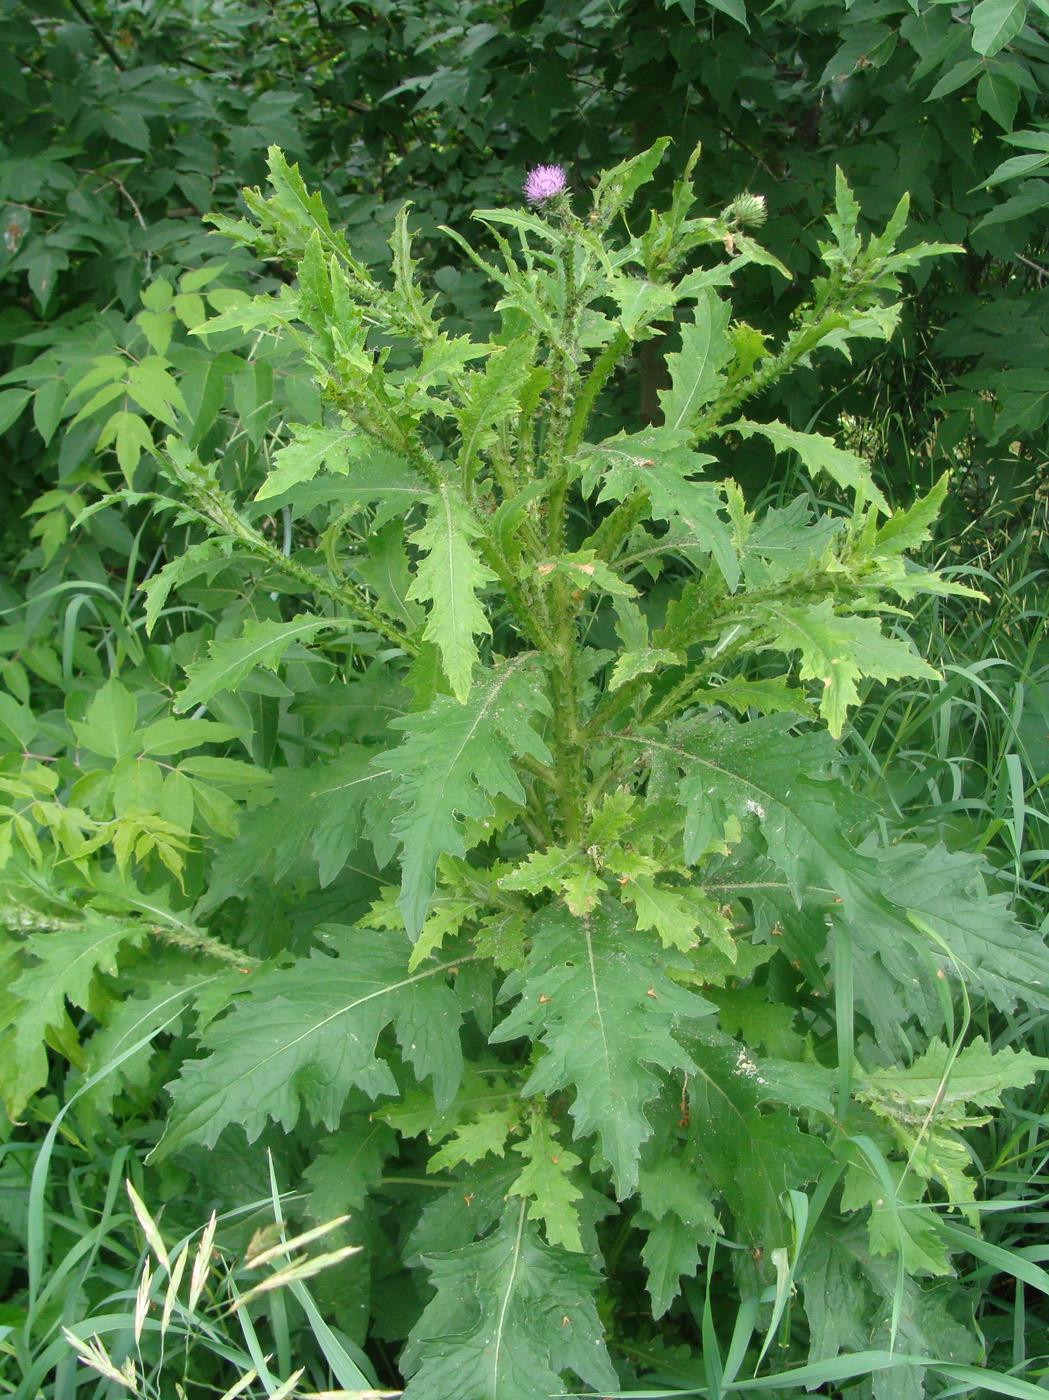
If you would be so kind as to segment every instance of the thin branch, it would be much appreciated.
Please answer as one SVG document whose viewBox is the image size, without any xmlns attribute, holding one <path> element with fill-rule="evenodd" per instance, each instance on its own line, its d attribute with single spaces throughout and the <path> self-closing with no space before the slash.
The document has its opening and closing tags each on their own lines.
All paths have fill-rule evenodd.
<svg viewBox="0 0 1049 1400">
<path fill-rule="evenodd" d="M 117 52 L 104 32 L 90 14 L 80 0 L 70 0 L 71 6 L 84 23 L 90 28 L 101 46 L 117 68 L 121 71 L 126 71 L 125 66 Z"/>
</svg>

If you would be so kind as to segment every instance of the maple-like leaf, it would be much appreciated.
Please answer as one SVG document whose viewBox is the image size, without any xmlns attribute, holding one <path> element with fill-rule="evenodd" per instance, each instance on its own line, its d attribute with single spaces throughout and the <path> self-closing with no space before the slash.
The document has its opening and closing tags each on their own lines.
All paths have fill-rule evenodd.
<svg viewBox="0 0 1049 1400">
<path fill-rule="evenodd" d="M 211 1024 L 201 1040 L 212 1052 L 206 1059 L 187 1061 L 171 1090 L 175 1105 L 158 1151 L 163 1156 L 192 1141 L 213 1145 L 226 1125 L 239 1122 L 251 1142 L 271 1118 L 291 1132 L 303 1111 L 333 1131 L 351 1087 L 357 1087 L 370 1097 L 398 1092 L 390 1066 L 375 1052 L 379 1033 L 392 1021 L 404 1056 L 420 1078 L 431 1076 L 437 1105 L 446 1104 L 454 1095 L 463 1067 L 459 1040 L 460 1008 L 447 982 L 449 964 L 437 964 L 410 975 L 406 971 L 410 947 L 403 936 L 355 929 L 330 928 L 346 950 L 338 959 L 316 952 L 288 967 L 271 967 L 254 973 L 244 995 L 225 1016 Z"/>
<path fill-rule="evenodd" d="M 449 1252 L 422 1256 L 436 1291 L 410 1334 L 399 1364 L 409 1379 L 403 1400 L 535 1400 L 569 1390 L 563 1378 L 570 1374 L 602 1393 L 618 1388 L 618 1380 L 606 1353 L 594 1298 L 600 1279 L 586 1256 L 545 1245 L 527 1216 L 526 1201 L 509 1203 L 496 1229 L 483 1239 Z"/>
<path fill-rule="evenodd" d="M 489 621 L 477 595 L 480 589 L 495 577 L 478 557 L 471 543 L 483 533 L 462 497 L 446 484 L 432 500 L 425 524 L 411 536 L 412 543 L 424 553 L 406 599 L 430 604 L 424 637 L 436 644 L 452 691 L 462 703 L 470 694 L 472 674 L 479 659 L 475 636 L 491 633 Z"/>
<path fill-rule="evenodd" d="M 527 1034 L 545 1050 L 522 1091 L 525 1095 L 573 1088 L 576 1094 L 571 1110 L 578 1138 L 596 1132 L 620 1198 L 630 1194 L 636 1185 L 640 1148 L 653 1132 L 644 1107 L 658 1095 L 664 1082 L 660 1073 L 689 1073 L 695 1066 L 674 1032 L 711 1012 L 711 1004 L 673 982 L 669 973 L 688 964 L 683 954 L 661 949 L 657 940 L 636 932 L 622 907 L 607 902 L 588 917 L 578 918 L 563 910 L 542 910 L 530 923 L 532 946 L 524 970 L 509 974 L 500 997 L 521 999 L 490 1039 L 499 1044 Z"/>
<path fill-rule="evenodd" d="M 403 744 L 375 761 L 399 779 L 393 798 L 400 808 L 393 829 L 402 846 L 402 893 L 400 905 L 410 938 L 418 938 L 433 894 L 437 861 L 441 854 L 463 856 L 467 849 L 464 818 L 478 823 L 492 817 L 493 799 L 500 794 L 521 805 L 527 799 L 511 760 L 527 756 L 544 763 L 551 762 L 549 751 L 530 721 L 549 712 L 549 704 L 539 686 L 539 670 L 535 657 L 526 655 L 480 675 L 464 705 L 440 695 L 427 711 L 393 720 L 393 726 L 406 732 Z"/>
</svg>

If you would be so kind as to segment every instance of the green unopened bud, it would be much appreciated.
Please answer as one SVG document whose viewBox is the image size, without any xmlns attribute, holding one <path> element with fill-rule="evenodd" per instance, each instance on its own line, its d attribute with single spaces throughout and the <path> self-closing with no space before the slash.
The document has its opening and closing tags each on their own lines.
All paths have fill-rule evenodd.
<svg viewBox="0 0 1049 1400">
<path fill-rule="evenodd" d="M 743 192 L 722 212 L 721 219 L 743 228 L 749 227 L 756 228 L 764 224 L 767 218 L 767 208 L 764 196 Z"/>
</svg>

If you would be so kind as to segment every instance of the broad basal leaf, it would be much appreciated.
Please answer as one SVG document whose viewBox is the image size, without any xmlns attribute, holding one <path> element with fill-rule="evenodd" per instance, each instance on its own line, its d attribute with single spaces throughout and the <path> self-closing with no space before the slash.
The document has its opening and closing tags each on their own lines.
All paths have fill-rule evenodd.
<svg viewBox="0 0 1049 1400">
<path fill-rule="evenodd" d="M 425 525 L 412 536 L 412 543 L 426 554 L 417 567 L 415 579 L 407 599 L 431 604 L 424 636 L 438 647 L 446 675 L 456 697 L 463 703 L 470 694 L 472 672 L 479 659 L 474 637 L 490 633 L 491 627 L 476 593 L 495 576 L 479 559 L 471 543 L 483 533 L 462 497 L 446 484 L 432 501 Z"/>
<path fill-rule="evenodd" d="M 458 1003 L 447 982 L 449 964 L 437 964 L 410 975 L 406 971 L 410 945 L 399 935 L 346 928 L 327 931 L 338 936 L 345 950 L 337 959 L 318 953 L 287 967 L 271 967 L 253 974 L 245 995 L 222 1020 L 210 1024 L 202 1043 L 213 1052 L 205 1059 L 187 1062 L 171 1090 L 175 1105 L 158 1151 L 163 1156 L 192 1141 L 213 1145 L 226 1125 L 240 1123 L 251 1142 L 271 1118 L 290 1133 L 303 1112 L 332 1131 L 336 1126 L 349 1090 L 355 1086 L 371 1097 L 399 1092 L 389 1065 L 375 1052 L 379 1033 L 393 1022 L 403 1054 L 420 1078 L 431 1077 L 437 1104 L 447 1103 L 454 1094 L 462 1069 Z"/>
<path fill-rule="evenodd" d="M 790 735 L 791 721 L 787 716 L 766 716 L 746 724 L 704 720 L 683 722 L 671 729 L 667 740 L 641 739 L 653 763 L 650 795 L 674 795 L 684 808 L 684 857 L 689 864 L 699 857 L 730 816 L 759 828 L 773 866 L 783 873 L 783 888 L 777 892 L 774 874 L 763 868 L 739 872 L 743 883 L 728 885 L 776 912 L 770 922 L 797 921 L 797 938 L 807 941 L 802 964 L 813 985 L 821 985 L 828 931 L 822 909 L 829 909 L 855 937 L 879 948 L 884 959 L 904 952 L 909 986 L 915 978 L 914 949 L 922 942 L 905 909 L 900 908 L 873 852 L 857 850 L 850 839 L 851 832 L 861 836 L 868 809 L 840 783 L 829 778 L 834 749 L 827 734 Z M 881 985 L 856 980 L 857 996 L 869 995 L 868 1007 L 891 1044 L 901 1033 L 897 999 L 887 996 L 884 968 Z"/>
<path fill-rule="evenodd" d="M 444 853 L 460 856 L 466 853 L 463 818 L 482 821 L 493 814 L 492 799 L 501 794 L 522 805 L 526 797 L 511 760 L 527 756 L 547 764 L 551 759 L 547 748 L 530 721 L 549 712 L 548 702 L 539 686 L 541 673 L 535 657 L 525 655 L 481 675 L 464 705 L 440 695 L 427 711 L 392 721 L 406 736 L 401 746 L 375 761 L 400 779 L 393 796 L 400 809 L 393 828 L 402 845 L 402 895 L 400 904 L 411 939 L 419 936 L 433 890 L 437 858 Z"/>
<path fill-rule="evenodd" d="M 404 1400 L 536 1400 L 575 1389 L 573 1376 L 602 1393 L 618 1388 L 618 1381 L 605 1351 L 594 1299 L 600 1278 L 585 1256 L 544 1245 L 528 1218 L 526 1201 L 512 1202 L 506 1208 L 498 1227 L 484 1239 L 449 1252 L 422 1257 L 437 1291 L 410 1334 L 399 1364 L 409 1379 Z"/>
<path fill-rule="evenodd" d="M 954 1316 L 949 1309 L 950 1293 L 941 1286 L 923 1286 L 912 1279 L 898 1277 L 895 1259 L 873 1257 L 859 1227 L 822 1224 L 819 1232 L 813 1232 L 803 1252 L 797 1277 L 809 1327 L 809 1362 L 817 1363 L 845 1352 L 887 1348 L 899 1289 L 903 1289 L 895 1344 L 898 1352 L 959 1363 L 976 1363 L 981 1354 L 981 1340 L 969 1319 Z M 876 1372 L 871 1378 L 874 1400 L 900 1400 L 924 1394 L 921 1368 Z"/>
<path fill-rule="evenodd" d="M 987 890 L 987 869 L 978 856 L 964 852 L 948 852 L 942 845 L 930 848 L 911 843 L 901 843 L 882 849 L 864 848 L 877 862 L 879 882 L 898 909 L 915 913 L 940 941 L 923 938 L 920 942 L 926 967 L 930 956 L 948 975 L 956 975 L 954 962 L 970 988 L 989 999 L 1003 1014 L 1011 1014 L 1021 1002 L 1044 1009 L 1049 1008 L 1049 949 L 1041 932 L 1021 925 L 1012 913 L 1008 896 Z M 913 979 L 922 972 L 918 957 L 904 946 L 893 950 L 907 961 L 894 965 L 899 977 Z M 877 945 L 871 936 L 867 942 L 872 952 Z"/>
<path fill-rule="evenodd" d="M 737 1237 L 765 1249 L 785 1245 L 791 1231 L 780 1201 L 784 1192 L 815 1180 L 831 1158 L 821 1139 L 804 1133 L 786 1108 L 758 1111 L 764 1096 L 760 1067 L 741 1044 L 733 1047 L 693 1045 L 697 1068 L 689 1082 L 690 1129 L 689 1144 L 702 1174 L 719 1192 L 735 1216 Z"/>
<path fill-rule="evenodd" d="M 635 931 L 624 911 L 608 901 L 587 918 L 576 918 L 566 911 L 549 909 L 537 914 L 531 924 L 532 946 L 524 971 L 510 973 L 500 997 L 521 999 L 490 1039 L 499 1044 L 527 1034 L 545 1049 L 522 1092 L 529 1095 L 573 1088 L 576 1095 L 571 1110 L 578 1138 L 595 1132 L 621 1199 L 636 1187 L 640 1146 L 653 1132 L 644 1107 L 661 1092 L 664 1074 L 690 1073 L 694 1068 L 692 1058 L 675 1037 L 675 1031 L 714 1010 L 709 1003 L 673 982 L 667 973 L 688 963 L 682 954 L 662 950 L 657 940 Z"/>
</svg>

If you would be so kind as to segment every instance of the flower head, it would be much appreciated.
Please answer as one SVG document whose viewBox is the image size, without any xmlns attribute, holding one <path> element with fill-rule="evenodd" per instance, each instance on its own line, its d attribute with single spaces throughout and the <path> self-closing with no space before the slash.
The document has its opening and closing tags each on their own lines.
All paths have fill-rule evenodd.
<svg viewBox="0 0 1049 1400">
<path fill-rule="evenodd" d="M 539 165 L 529 172 L 523 187 L 527 202 L 534 204 L 541 203 L 563 192 L 567 183 L 565 170 L 559 165 Z"/>
</svg>

